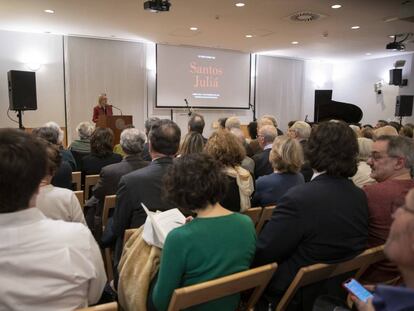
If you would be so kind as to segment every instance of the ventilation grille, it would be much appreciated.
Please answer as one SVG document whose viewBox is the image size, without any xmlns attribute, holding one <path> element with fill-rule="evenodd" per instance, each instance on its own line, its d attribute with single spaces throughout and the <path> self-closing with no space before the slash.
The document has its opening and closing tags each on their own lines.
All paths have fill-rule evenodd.
<svg viewBox="0 0 414 311">
<path fill-rule="evenodd" d="M 319 20 L 326 17 L 327 16 L 317 13 L 311 12 L 307 12 L 303 11 L 305 12 L 298 12 L 291 15 L 286 18 L 288 19 L 295 22 L 310 22 L 314 21 Z"/>
</svg>

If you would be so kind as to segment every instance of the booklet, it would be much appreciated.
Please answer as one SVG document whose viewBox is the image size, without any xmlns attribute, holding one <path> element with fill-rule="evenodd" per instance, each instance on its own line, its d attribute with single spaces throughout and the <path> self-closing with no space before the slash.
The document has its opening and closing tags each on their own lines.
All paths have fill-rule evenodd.
<svg viewBox="0 0 414 311">
<path fill-rule="evenodd" d="M 161 248 L 163 248 L 164 243 L 167 236 L 170 231 L 185 224 L 186 220 L 185 216 L 176 208 L 162 212 L 153 212 L 149 211 L 147 207 L 141 202 L 141 205 L 148 216 L 144 225 L 143 236 L 144 241 L 149 244 Z"/>
</svg>

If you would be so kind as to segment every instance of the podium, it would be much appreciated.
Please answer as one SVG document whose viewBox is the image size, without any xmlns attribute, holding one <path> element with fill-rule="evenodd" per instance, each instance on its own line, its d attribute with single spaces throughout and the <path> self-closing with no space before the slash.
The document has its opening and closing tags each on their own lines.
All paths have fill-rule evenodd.
<svg viewBox="0 0 414 311">
<path fill-rule="evenodd" d="M 130 115 L 114 115 L 112 116 L 100 115 L 96 124 L 97 127 L 105 128 L 109 128 L 113 131 L 114 135 L 114 145 L 119 144 L 120 140 L 120 135 L 123 130 L 128 126 L 132 125 L 132 116 Z"/>
</svg>

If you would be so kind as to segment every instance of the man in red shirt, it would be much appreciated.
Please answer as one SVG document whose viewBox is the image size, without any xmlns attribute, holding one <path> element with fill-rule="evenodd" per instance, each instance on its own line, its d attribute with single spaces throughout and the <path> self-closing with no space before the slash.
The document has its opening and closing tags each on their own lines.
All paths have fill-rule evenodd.
<svg viewBox="0 0 414 311">
<path fill-rule="evenodd" d="M 414 187 L 414 182 L 411 176 L 411 171 L 414 161 L 414 144 L 412 140 L 404 137 L 394 136 L 379 136 L 373 144 L 371 155 L 367 162 L 370 166 L 372 170 L 371 177 L 377 181 L 377 184 L 368 185 L 363 188 L 367 196 L 369 212 L 369 228 L 368 247 L 384 244 L 389 234 L 390 227 L 392 222 L 392 216 L 396 209 L 404 203 L 404 199 L 409 190 Z M 379 282 L 391 279 L 399 275 L 396 267 L 388 262 L 384 262 L 372 268 L 364 275 L 363 280 L 371 282 Z"/>
</svg>

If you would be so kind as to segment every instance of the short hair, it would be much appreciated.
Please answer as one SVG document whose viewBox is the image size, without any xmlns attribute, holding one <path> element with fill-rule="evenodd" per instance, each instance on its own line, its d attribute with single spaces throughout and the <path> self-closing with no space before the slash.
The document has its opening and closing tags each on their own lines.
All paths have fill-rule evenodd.
<svg viewBox="0 0 414 311">
<path fill-rule="evenodd" d="M 374 130 L 374 133 L 375 137 L 378 137 L 386 135 L 387 136 L 398 136 L 398 132 L 397 131 L 394 127 L 389 125 L 384 125 L 386 126 L 383 126 Z"/>
<path fill-rule="evenodd" d="M 204 117 L 203 116 L 199 114 L 193 113 L 188 122 L 188 126 L 190 131 L 193 131 L 198 133 L 202 135 L 205 125 Z"/>
<path fill-rule="evenodd" d="M 309 162 L 312 168 L 319 172 L 326 172 L 327 175 L 347 178 L 354 176 L 357 170 L 357 166 L 358 146 L 356 136 L 355 134 L 349 126 L 343 122 L 321 122 L 312 132 L 305 150 L 305 157 Z"/>
<path fill-rule="evenodd" d="M 249 135 L 251 139 L 256 139 L 257 137 L 257 127 L 258 129 L 257 121 L 253 121 L 249 123 L 247 127 Z"/>
<path fill-rule="evenodd" d="M 266 125 L 270 125 L 275 127 L 276 128 L 274 125 L 273 121 L 271 119 L 264 117 L 263 117 L 259 119 L 258 124 L 258 130 L 260 130 L 260 128 Z"/>
<path fill-rule="evenodd" d="M 154 122 L 149 133 L 149 139 L 151 146 L 152 150 L 157 152 L 168 156 L 172 156 L 176 154 L 178 150 L 180 142 L 181 136 L 181 131 L 177 124 L 169 119 L 163 119 L 158 121 Z"/>
<path fill-rule="evenodd" d="M 114 135 L 112 130 L 108 128 L 96 128 L 91 137 L 90 144 L 91 148 L 91 152 L 99 157 L 104 157 L 110 155 L 112 152 Z"/>
<path fill-rule="evenodd" d="M 290 129 L 291 126 L 296 122 L 298 122 L 296 120 L 292 120 L 288 122 L 288 128 Z"/>
<path fill-rule="evenodd" d="M 57 132 L 58 136 L 57 144 L 59 145 L 62 144 L 64 135 L 64 133 L 63 131 L 57 123 L 53 121 L 50 121 L 45 124 L 44 123 L 44 127 L 48 127 L 53 129 Z"/>
<path fill-rule="evenodd" d="M 406 137 L 413 138 L 413 128 L 407 125 L 404 125 L 401 129 L 400 133 L 401 135 Z"/>
<path fill-rule="evenodd" d="M 201 134 L 197 132 L 193 131 L 189 131 L 185 136 L 180 146 L 179 151 L 178 153 L 182 156 L 183 155 L 202 152 L 204 147 L 204 140 Z"/>
<path fill-rule="evenodd" d="M 361 127 L 364 128 L 369 128 L 373 129 L 374 127 L 370 124 L 365 124 Z"/>
<path fill-rule="evenodd" d="M 244 146 L 246 142 L 245 137 L 243 131 L 239 128 L 231 128 L 230 130 L 230 134 L 231 132 L 242 144 Z"/>
<path fill-rule="evenodd" d="M 299 138 L 304 139 L 308 139 L 310 136 L 311 131 L 311 127 L 307 122 L 301 121 L 297 121 L 288 129 L 295 132 Z"/>
<path fill-rule="evenodd" d="M 275 128 L 279 127 L 278 126 L 278 124 L 275 117 L 272 115 L 264 115 L 261 117 L 261 121 L 263 119 L 269 119 L 272 123 Z"/>
<path fill-rule="evenodd" d="M 161 119 L 157 117 L 152 117 L 146 120 L 144 125 L 145 127 L 146 135 L 148 135 L 150 131 L 152 126 L 154 123 L 159 121 Z"/>
<path fill-rule="evenodd" d="M 365 127 L 361 129 L 360 133 L 361 137 L 370 138 L 368 139 L 373 139 L 375 135 L 374 134 L 374 129 L 371 127 Z"/>
<path fill-rule="evenodd" d="M 221 129 L 225 129 L 225 124 L 227 120 L 227 117 L 223 117 L 225 118 L 219 118 L 218 121 L 219 124 Z"/>
<path fill-rule="evenodd" d="M 402 126 L 397 122 L 393 121 L 390 121 L 389 124 L 390 126 L 394 127 L 397 131 L 398 132 L 399 132 Z"/>
<path fill-rule="evenodd" d="M 360 137 L 360 127 L 356 125 L 352 124 L 350 124 L 349 127 L 354 131 L 358 138 L 359 135 Z"/>
<path fill-rule="evenodd" d="M 376 141 L 384 141 L 388 142 L 387 155 L 393 157 L 401 157 L 405 159 L 405 167 L 411 170 L 414 166 L 414 144 L 413 140 L 407 137 L 397 136 L 390 136 L 384 135 L 377 138 Z"/>
<path fill-rule="evenodd" d="M 359 137 L 357 138 L 358 142 L 358 149 L 359 151 L 358 156 L 358 160 L 363 161 L 367 161 L 368 159 L 371 155 L 373 140 L 365 137 Z"/>
<path fill-rule="evenodd" d="M 259 136 L 262 136 L 264 140 L 265 143 L 268 144 L 273 143 L 274 140 L 277 136 L 277 129 L 272 125 L 265 125 L 259 128 Z"/>
<path fill-rule="evenodd" d="M 41 127 L 33 129 L 32 134 L 38 137 L 43 139 L 48 142 L 52 144 L 58 144 L 58 133 L 55 129 L 48 127 Z"/>
<path fill-rule="evenodd" d="M 241 125 L 240 121 L 238 117 L 233 116 L 228 118 L 227 119 L 225 123 L 225 128 L 229 130 L 233 128 L 240 128 L 241 126 Z"/>
<path fill-rule="evenodd" d="M 244 147 L 234 135 L 227 131 L 220 130 L 213 133 L 208 140 L 204 150 L 208 154 L 221 163 L 226 166 L 233 166 L 240 165 L 246 155 Z"/>
<path fill-rule="evenodd" d="M 28 208 L 30 200 L 37 190 L 41 181 L 46 174 L 47 162 L 47 157 L 44 143 L 33 135 L 28 134 L 21 130 L 4 128 L 0 130 L 0 213 L 9 213 L 14 212 Z"/>
<path fill-rule="evenodd" d="M 379 120 L 378 119 L 377 124 L 380 124 L 381 127 L 390 124 L 385 120 Z"/>
<path fill-rule="evenodd" d="M 76 130 L 81 140 L 85 140 L 90 139 L 91 136 L 95 128 L 95 127 L 92 123 L 88 122 L 82 122 L 77 126 Z"/>
<path fill-rule="evenodd" d="M 297 173 L 300 169 L 304 162 L 303 155 L 303 151 L 301 146 L 299 142 L 295 139 L 290 138 L 287 136 L 279 136 L 275 138 L 271 151 L 270 150 L 269 159 L 274 169 L 284 173 Z"/>
<path fill-rule="evenodd" d="M 55 145 L 45 141 L 46 150 L 47 156 L 47 175 L 52 176 L 54 176 L 56 172 L 60 166 L 62 161 L 62 157 L 58 147 Z"/>
<path fill-rule="evenodd" d="M 123 130 L 120 136 L 120 144 L 124 152 L 129 155 L 139 154 L 143 151 L 144 145 L 146 138 L 145 134 L 141 131 L 135 128 L 128 128 Z"/>
<path fill-rule="evenodd" d="M 226 178 L 221 164 L 210 156 L 203 153 L 193 153 L 176 158 L 164 178 L 164 198 L 178 207 L 190 210 L 194 210 L 206 208 L 210 204 L 214 205 L 222 199 L 227 191 L 227 187 Z"/>
</svg>

